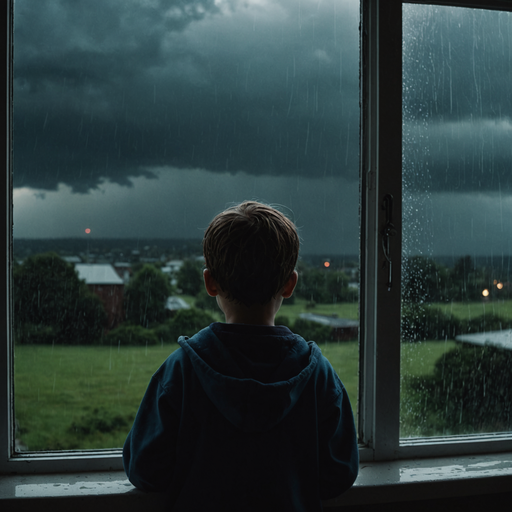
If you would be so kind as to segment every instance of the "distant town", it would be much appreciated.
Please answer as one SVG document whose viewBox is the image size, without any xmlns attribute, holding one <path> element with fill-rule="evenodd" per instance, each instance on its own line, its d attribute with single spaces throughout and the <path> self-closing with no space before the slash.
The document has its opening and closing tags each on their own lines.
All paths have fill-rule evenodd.
<svg viewBox="0 0 512 512">
<path fill-rule="evenodd" d="M 198 238 L 187 238 L 173 239 L 155 238 L 147 239 L 97 238 L 81 237 L 79 238 L 14 239 L 13 247 L 14 259 L 21 263 L 26 258 L 33 255 L 49 252 L 54 252 L 65 259 L 73 263 L 128 263 L 132 265 L 138 263 L 151 263 L 165 266 L 166 261 L 175 260 L 202 258 L 202 240 Z M 358 267 L 358 255 L 301 254 L 300 259 L 309 266 L 323 266 L 326 261 L 335 268 L 342 268 L 347 267 L 354 268 Z"/>
</svg>

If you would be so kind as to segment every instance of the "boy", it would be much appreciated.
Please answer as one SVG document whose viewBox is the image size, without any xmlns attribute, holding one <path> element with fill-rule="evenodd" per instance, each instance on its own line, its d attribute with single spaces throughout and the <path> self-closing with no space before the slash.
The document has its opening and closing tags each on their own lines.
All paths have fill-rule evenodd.
<svg viewBox="0 0 512 512">
<path fill-rule="evenodd" d="M 358 473 L 358 452 L 353 418 L 348 397 L 340 380 L 315 343 L 306 341 L 283 326 L 274 326 L 274 319 L 283 299 L 291 296 L 297 281 L 296 265 L 299 249 L 299 239 L 293 223 L 277 210 L 256 202 L 245 202 L 223 212 L 213 219 L 204 235 L 203 248 L 206 265 L 204 279 L 207 292 L 215 297 L 227 323 L 214 323 L 191 338 L 179 337 L 180 348 L 168 358 L 152 378 L 124 446 L 123 456 L 126 473 L 133 484 L 142 490 L 167 492 L 174 511 L 322 511 L 321 499 L 334 498 L 352 485 Z"/>
</svg>

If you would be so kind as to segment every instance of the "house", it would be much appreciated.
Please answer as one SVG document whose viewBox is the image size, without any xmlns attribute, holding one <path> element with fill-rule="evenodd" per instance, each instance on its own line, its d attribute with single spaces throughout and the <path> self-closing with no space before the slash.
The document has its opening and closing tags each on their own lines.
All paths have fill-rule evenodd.
<svg viewBox="0 0 512 512">
<path fill-rule="evenodd" d="M 173 314 L 177 311 L 183 309 L 190 309 L 190 305 L 183 299 L 181 297 L 173 296 L 172 296 L 167 298 L 166 306 L 165 307 L 168 312 L 172 315 Z"/>
<path fill-rule="evenodd" d="M 85 281 L 91 291 L 99 297 L 103 303 L 107 314 L 107 330 L 115 328 L 122 322 L 124 314 L 123 307 L 124 282 L 116 272 L 111 264 L 76 264 L 75 268 L 78 274 L 79 278 Z"/>
</svg>

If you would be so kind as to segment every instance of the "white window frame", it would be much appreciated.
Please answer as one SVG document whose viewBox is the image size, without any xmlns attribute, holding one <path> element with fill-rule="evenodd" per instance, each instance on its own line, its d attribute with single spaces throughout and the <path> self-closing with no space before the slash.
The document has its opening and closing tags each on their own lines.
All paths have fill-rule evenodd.
<svg viewBox="0 0 512 512">
<path fill-rule="evenodd" d="M 361 460 L 379 461 L 406 458 L 501 452 L 512 451 L 512 437 L 508 434 L 498 434 L 403 440 L 399 438 L 400 365 L 400 311 L 401 297 L 400 278 L 401 244 L 402 91 L 402 3 L 420 3 L 503 10 L 512 10 L 512 1 L 427 2 L 392 0 L 362 0 L 361 5 L 361 151 L 361 220 L 360 371 L 359 430 Z M 11 327 L 12 197 L 12 70 L 13 0 L 4 0 L 0 15 L 1 26 L 5 27 L 5 36 L 1 43 L 6 66 L 5 78 L 1 83 L 1 93 L 4 98 L 1 115 L 3 119 L 1 152 L 6 165 L 0 191 L 5 199 L 4 220 L 1 225 L 0 234 L 4 250 L 0 252 L 0 264 L 4 270 L 0 276 L 0 287 L 4 292 L 0 301 L 0 426 L 0 473 L 41 473 L 122 469 L 121 450 L 21 453 L 14 452 L 13 383 L 13 362 Z M 390 255 L 393 262 L 393 286 L 387 290 L 388 275 L 380 245 L 385 219 L 381 205 L 386 194 L 392 194 L 394 199 L 394 223 L 398 232 L 391 242 Z"/>
<path fill-rule="evenodd" d="M 512 451 L 512 433 L 407 439 L 399 438 L 400 362 L 400 324 L 401 290 L 400 281 L 401 249 L 402 158 L 402 4 L 424 4 L 512 11 L 512 2 L 508 0 L 488 1 L 439 1 L 363 0 L 361 14 L 362 37 L 361 60 L 362 77 L 361 102 L 361 188 L 362 192 L 361 215 L 361 328 L 359 436 L 364 447 L 362 460 L 370 457 L 374 461 Z M 394 199 L 393 220 L 397 233 L 391 240 L 390 257 L 393 262 L 393 286 L 388 290 L 388 270 L 381 247 L 383 229 L 386 223 L 385 212 L 382 208 L 384 197 L 390 193 Z"/>
</svg>

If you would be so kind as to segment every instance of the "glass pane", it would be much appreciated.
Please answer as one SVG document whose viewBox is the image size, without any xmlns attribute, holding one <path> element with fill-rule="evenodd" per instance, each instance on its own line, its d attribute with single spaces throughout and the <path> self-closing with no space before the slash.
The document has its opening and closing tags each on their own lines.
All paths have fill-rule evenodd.
<svg viewBox="0 0 512 512">
<path fill-rule="evenodd" d="M 231 203 L 253 198 L 279 206 L 295 220 L 302 238 L 299 285 L 293 298 L 283 305 L 278 320 L 320 345 L 345 383 L 355 410 L 357 401 L 358 240 L 359 6 L 357 0 L 316 2 L 200 0 L 177 2 L 138 0 L 37 1 L 17 0 L 15 16 L 14 148 L 14 255 L 15 412 L 18 450 L 45 450 L 119 447 L 123 443 L 151 375 L 174 349 L 178 335 L 190 335 L 222 316 L 202 287 L 201 237 L 211 218 Z"/>
<path fill-rule="evenodd" d="M 504 12 L 405 4 L 403 27 L 403 247 L 401 437 L 450 435 L 508 431 L 512 429 L 512 295 L 512 222 L 512 88 L 512 14 Z"/>
</svg>

